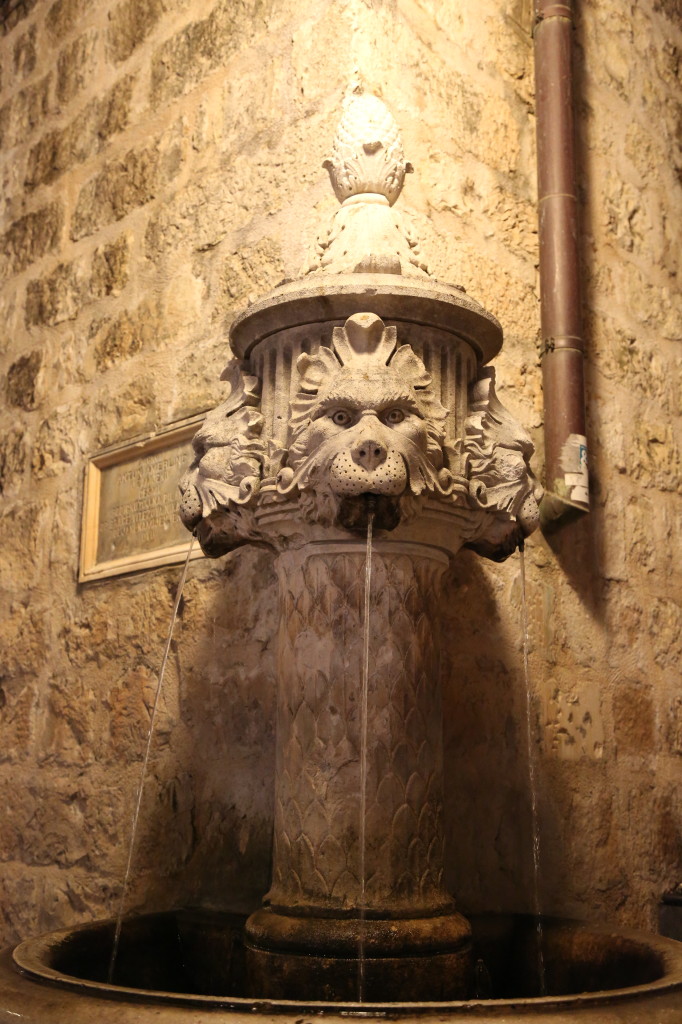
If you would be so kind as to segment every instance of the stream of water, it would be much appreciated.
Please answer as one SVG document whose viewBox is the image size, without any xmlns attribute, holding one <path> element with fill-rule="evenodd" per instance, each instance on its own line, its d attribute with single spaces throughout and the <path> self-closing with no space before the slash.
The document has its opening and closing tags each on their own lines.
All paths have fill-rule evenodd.
<svg viewBox="0 0 682 1024">
<path fill-rule="evenodd" d="M 366 549 L 363 624 L 363 649 L 361 691 L 360 750 L 360 807 L 359 840 L 360 904 L 358 951 L 358 1001 L 363 1003 L 365 994 L 365 940 L 364 931 L 366 904 L 366 869 L 365 865 L 366 843 L 366 797 L 367 763 L 368 707 L 370 613 L 371 578 L 372 574 L 372 536 L 374 513 L 370 512 L 368 517 Z"/>
<path fill-rule="evenodd" d="M 529 665 L 529 639 L 524 548 L 522 544 L 519 549 L 520 561 L 522 643 L 526 706 L 526 738 L 529 788 L 530 792 L 533 863 L 533 912 L 537 921 L 537 962 L 539 982 L 539 996 L 546 996 L 546 978 L 544 956 L 544 944 L 543 925 L 541 917 L 540 882 L 540 829 L 539 825 L 537 769 L 533 735 L 533 716 L 531 687 Z"/>
<path fill-rule="evenodd" d="M 146 746 L 132 819 L 127 862 L 116 918 L 115 930 L 107 977 L 108 984 L 112 984 L 120 942 L 123 918 L 133 859 L 140 812 L 161 690 L 170 651 L 172 638 L 194 542 L 192 536 L 180 579 L 172 612 L 169 629 L 159 672 L 151 714 Z"/>
</svg>

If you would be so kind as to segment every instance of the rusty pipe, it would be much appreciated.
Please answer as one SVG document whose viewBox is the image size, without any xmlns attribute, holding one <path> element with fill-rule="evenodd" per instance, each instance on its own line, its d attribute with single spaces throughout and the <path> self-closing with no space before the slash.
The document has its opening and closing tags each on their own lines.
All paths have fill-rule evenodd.
<svg viewBox="0 0 682 1024">
<path fill-rule="evenodd" d="M 543 524 L 557 523 L 589 510 L 584 383 L 584 347 L 582 331 L 572 72 L 573 1 L 535 0 L 534 47 L 535 51 L 540 290 L 545 452 L 545 495 L 540 509 Z"/>
</svg>

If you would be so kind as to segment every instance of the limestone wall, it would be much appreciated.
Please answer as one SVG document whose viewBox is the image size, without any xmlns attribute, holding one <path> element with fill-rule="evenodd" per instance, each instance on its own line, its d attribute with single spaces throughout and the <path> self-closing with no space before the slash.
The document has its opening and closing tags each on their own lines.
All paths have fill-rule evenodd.
<svg viewBox="0 0 682 1024">
<path fill-rule="evenodd" d="M 412 216 L 434 275 L 461 284 L 503 321 L 507 341 L 497 364 L 501 399 L 532 431 L 542 457 L 530 0 L 258 0 L 25 0 L 8 22 L 0 42 L 3 240 L 0 249 L 0 367 L 4 397 L 0 436 L 2 643 L 0 706 L 0 917 L 4 941 L 113 912 L 125 867 L 131 814 L 178 569 L 157 570 L 88 586 L 76 584 L 84 461 L 98 449 L 218 404 L 229 320 L 251 298 L 301 271 L 308 244 L 336 205 L 322 168 L 345 90 L 354 77 L 386 100 L 402 129 L 408 158 L 416 165 L 400 203 Z M 526 549 L 531 737 L 537 777 L 543 909 L 652 927 L 660 894 L 682 877 L 682 693 L 680 689 L 679 436 L 675 436 L 682 312 L 677 292 L 682 161 L 680 138 L 682 26 L 674 0 L 584 0 L 576 33 L 589 419 L 594 511 L 553 538 L 536 535 Z M 130 901 L 133 906 L 220 905 L 264 891 L 268 884 L 272 806 L 275 583 L 269 554 L 243 548 L 222 561 L 192 563 L 170 660 L 142 814 Z M 446 597 L 445 718 L 450 882 L 464 909 L 533 906 L 532 853 L 519 556 L 498 567 L 464 552 L 448 575 Z"/>
</svg>

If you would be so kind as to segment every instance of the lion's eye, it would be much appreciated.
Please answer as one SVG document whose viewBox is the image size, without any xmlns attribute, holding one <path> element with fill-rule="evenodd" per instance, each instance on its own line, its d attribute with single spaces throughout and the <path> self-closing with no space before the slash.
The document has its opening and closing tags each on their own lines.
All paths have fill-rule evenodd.
<svg viewBox="0 0 682 1024">
<path fill-rule="evenodd" d="M 384 415 L 385 422 L 392 424 L 397 424 L 402 422 L 405 418 L 404 412 L 399 408 L 394 408 L 387 411 Z"/>
<path fill-rule="evenodd" d="M 339 426 L 347 426 L 351 421 L 351 415 L 346 409 L 337 409 L 331 416 L 332 421 Z"/>
</svg>

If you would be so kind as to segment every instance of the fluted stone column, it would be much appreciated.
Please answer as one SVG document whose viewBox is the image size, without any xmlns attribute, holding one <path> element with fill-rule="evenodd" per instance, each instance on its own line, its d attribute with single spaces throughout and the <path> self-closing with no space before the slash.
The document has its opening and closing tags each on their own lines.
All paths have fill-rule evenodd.
<svg viewBox="0 0 682 1024">
<path fill-rule="evenodd" d="M 351 540 L 310 543 L 280 555 L 277 564 L 280 588 L 279 695 L 273 881 L 265 909 L 252 916 L 247 927 L 250 969 L 254 992 L 341 999 L 376 998 L 418 998 L 452 998 L 465 995 L 469 961 L 469 928 L 443 887 L 442 768 L 442 726 L 438 639 L 438 585 L 449 559 L 441 550 L 417 543 L 380 541 L 374 545 L 370 593 L 364 853 L 362 847 L 361 753 L 366 545 Z M 366 959 L 361 972 L 356 968 L 359 955 Z"/>
</svg>

